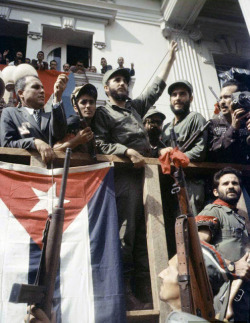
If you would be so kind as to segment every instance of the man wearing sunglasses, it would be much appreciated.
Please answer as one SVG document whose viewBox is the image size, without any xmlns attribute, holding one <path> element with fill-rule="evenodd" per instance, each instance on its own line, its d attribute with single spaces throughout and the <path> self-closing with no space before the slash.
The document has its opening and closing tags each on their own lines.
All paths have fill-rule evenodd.
<svg viewBox="0 0 250 323">
<path fill-rule="evenodd" d="M 157 158 L 158 158 L 158 151 L 160 147 L 164 147 L 162 143 L 161 142 L 161 135 L 163 122 L 166 118 L 164 114 L 154 108 L 151 108 L 146 114 L 143 119 L 143 123 L 146 130 L 148 134 L 151 148 L 151 153 L 152 157 Z"/>
</svg>

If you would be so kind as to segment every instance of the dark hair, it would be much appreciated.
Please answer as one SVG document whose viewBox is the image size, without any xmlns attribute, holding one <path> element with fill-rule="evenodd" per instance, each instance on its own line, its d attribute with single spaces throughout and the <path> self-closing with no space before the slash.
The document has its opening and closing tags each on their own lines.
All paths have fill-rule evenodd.
<svg viewBox="0 0 250 323">
<path fill-rule="evenodd" d="M 52 62 L 56 62 L 57 65 L 57 61 L 55 60 L 51 60 L 50 63 L 51 65 Z"/>
<path fill-rule="evenodd" d="M 242 92 L 243 91 L 247 91 L 247 87 L 242 83 L 235 79 L 231 79 L 223 83 L 222 88 L 224 88 L 230 86 L 235 86 L 237 87 L 237 91 L 236 89 L 237 93 L 238 91 Z"/>
<path fill-rule="evenodd" d="M 44 56 L 44 52 L 42 51 L 38 51 L 38 53 L 36 54 L 42 53 Z"/>
<path fill-rule="evenodd" d="M 219 181 L 222 176 L 226 174 L 234 174 L 238 179 L 241 186 L 242 180 L 242 175 L 241 171 L 235 169 L 231 167 L 226 167 L 222 169 L 214 174 L 213 181 L 213 186 L 216 190 L 217 189 L 219 185 Z"/>
<path fill-rule="evenodd" d="M 84 63 L 83 60 L 77 60 L 76 65 L 78 63 L 82 63 L 84 67 Z"/>
</svg>

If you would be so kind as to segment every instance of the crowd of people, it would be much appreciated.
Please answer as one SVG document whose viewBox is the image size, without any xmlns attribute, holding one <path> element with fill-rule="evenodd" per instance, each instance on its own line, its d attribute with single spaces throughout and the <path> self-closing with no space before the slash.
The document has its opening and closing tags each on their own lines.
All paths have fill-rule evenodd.
<svg viewBox="0 0 250 323">
<path fill-rule="evenodd" d="M 102 57 L 103 86 L 108 99 L 104 106 L 96 107 L 98 92 L 93 84 L 85 84 L 75 89 L 72 94 L 72 101 L 76 114 L 66 119 L 63 111 L 62 94 L 67 84 L 68 77 L 64 74 L 59 75 L 54 88 L 54 99 L 51 113 L 44 113 L 44 90 L 41 82 L 37 76 L 25 76 L 16 82 L 15 89 L 19 102 L 18 107 L 8 107 L 3 110 L 1 118 L 1 146 L 37 150 L 45 163 L 49 163 L 55 156 L 55 151 L 64 151 L 69 147 L 76 151 L 88 152 L 87 144 L 95 137 L 98 152 L 102 154 L 125 156 L 130 160 L 134 167 L 130 169 L 115 168 L 114 181 L 122 252 L 127 309 L 132 310 L 152 309 L 149 268 L 147 252 L 143 203 L 143 183 L 145 157 L 155 157 L 171 155 L 174 149 L 170 131 L 175 131 L 178 146 L 182 147 L 194 133 L 202 129 L 207 122 L 200 113 L 189 111 L 194 96 L 193 87 L 187 80 L 178 80 L 169 86 L 167 90 L 170 97 L 170 105 L 174 120 L 163 126 L 165 115 L 152 107 L 166 88 L 166 82 L 172 66 L 176 58 L 177 42 L 172 42 L 165 64 L 147 90 L 133 100 L 128 97 L 129 82 L 134 72 L 134 66 L 125 69 L 123 57 L 118 58 L 119 69 L 113 69 Z M 196 217 L 201 239 L 214 246 L 224 260 L 225 270 L 231 278 L 244 280 L 242 287 L 244 291 L 241 301 L 234 304 L 235 320 L 250 322 L 250 258 L 248 250 L 249 234 L 246 229 L 245 219 L 239 215 L 236 206 L 240 196 L 242 183 L 240 172 L 230 168 L 226 168 L 215 174 L 213 193 L 217 200 L 205 207 L 205 183 L 198 174 L 189 174 L 186 179 L 191 208 Z M 250 156 L 250 107 L 244 108 L 232 99 L 233 93 L 245 91 L 244 86 L 234 79 L 222 85 L 219 104 L 220 113 L 211 120 L 208 128 L 186 149 L 185 154 L 191 162 L 207 161 L 221 163 L 249 164 Z M 173 222 L 179 214 L 178 203 L 173 197 L 170 203 L 164 203 L 164 197 L 170 196 L 171 182 L 170 176 L 164 175 L 161 180 L 162 197 L 168 243 L 174 243 Z M 169 268 L 174 270 L 161 275 L 168 289 L 177 265 L 175 261 L 171 259 Z M 31 63 L 36 69 L 49 67 L 43 60 L 43 52 L 39 52 L 36 61 Z M 76 102 L 89 126 L 82 130 Z M 83 63 L 78 60 L 75 71 L 85 68 Z M 218 283 L 219 288 L 213 288 L 215 294 L 225 282 Z M 64 64 L 64 68 L 70 69 L 69 64 Z M 162 296 L 163 301 L 170 298 Z M 172 247 L 173 257 L 176 250 Z"/>
<path fill-rule="evenodd" d="M 0 52 L 0 64 L 11 66 L 17 66 L 23 63 L 29 64 L 33 66 L 37 70 L 60 70 L 57 63 L 56 59 L 51 60 L 49 63 L 44 60 L 44 52 L 40 50 L 37 54 L 36 59 L 32 59 L 25 57 L 21 51 L 17 51 L 13 60 L 12 61 L 8 58 L 9 50 L 5 50 L 2 54 Z M 85 67 L 82 59 L 77 60 L 75 65 L 71 65 L 67 62 L 63 64 L 63 71 L 67 73 L 71 73 L 71 72 L 80 74 L 84 74 L 86 72 L 97 73 L 97 68 L 94 66 Z M 100 63 L 101 67 L 100 71 L 103 75 L 107 71 L 112 69 L 112 66 L 107 64 L 107 60 L 105 58 L 101 58 L 101 62 Z M 124 57 L 119 57 L 117 61 L 117 68 L 124 68 Z M 135 64 L 131 63 L 131 68 L 126 68 L 129 72 L 131 77 L 135 75 L 134 65 Z"/>
</svg>

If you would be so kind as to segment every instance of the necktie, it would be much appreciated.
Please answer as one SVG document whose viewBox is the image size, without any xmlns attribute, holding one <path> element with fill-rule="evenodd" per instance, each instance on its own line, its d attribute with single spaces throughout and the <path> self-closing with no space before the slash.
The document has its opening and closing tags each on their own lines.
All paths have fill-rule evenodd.
<svg viewBox="0 0 250 323">
<path fill-rule="evenodd" d="M 40 128 L 41 124 L 41 113 L 40 109 L 38 110 L 34 110 L 34 117 L 37 123 L 39 128 Z"/>
</svg>

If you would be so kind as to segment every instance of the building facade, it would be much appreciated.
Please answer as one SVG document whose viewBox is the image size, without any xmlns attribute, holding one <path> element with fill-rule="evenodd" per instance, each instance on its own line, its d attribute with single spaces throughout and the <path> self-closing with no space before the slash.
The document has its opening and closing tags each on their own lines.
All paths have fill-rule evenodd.
<svg viewBox="0 0 250 323">
<path fill-rule="evenodd" d="M 129 67 L 132 62 L 136 68 L 135 81 L 131 94 L 134 98 L 141 93 L 153 79 L 166 57 L 170 41 L 174 39 L 178 41 L 179 47 L 177 58 L 169 79 L 169 83 L 179 79 L 188 79 L 194 86 L 194 98 L 192 109 L 199 112 L 208 120 L 213 114 L 215 99 L 209 88 L 210 85 L 218 95 L 220 90 L 217 73 L 231 67 L 250 68 L 250 44 L 249 40 L 250 22 L 250 4 L 248 0 L 121 0 L 40 0 L 36 1 L 28 0 L 2 0 L 0 7 L 0 21 L 1 53 L 10 45 L 14 51 L 22 49 L 30 59 L 36 58 L 37 51 L 43 50 L 47 61 L 55 58 L 59 61 L 60 70 L 66 61 L 73 65 L 78 58 L 83 59 L 86 66 L 95 66 L 100 73 L 100 61 L 103 56 L 113 68 L 118 67 L 117 58 L 121 56 L 125 59 L 125 66 Z M 155 105 L 166 115 L 168 121 L 172 119 L 167 90 Z M 102 76 L 89 73 L 89 81 L 94 83 L 98 88 L 100 102 L 105 100 L 105 95 L 101 83 Z"/>
</svg>

